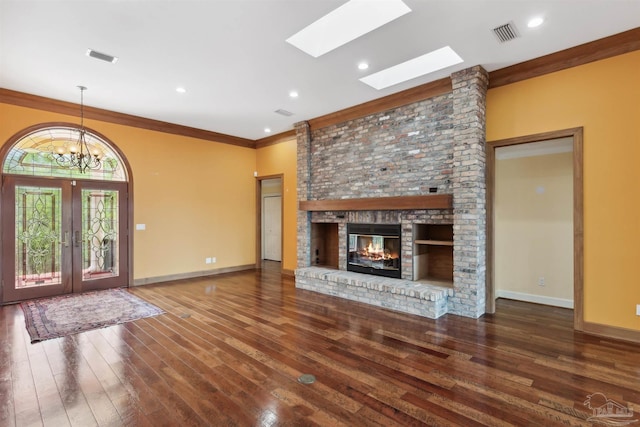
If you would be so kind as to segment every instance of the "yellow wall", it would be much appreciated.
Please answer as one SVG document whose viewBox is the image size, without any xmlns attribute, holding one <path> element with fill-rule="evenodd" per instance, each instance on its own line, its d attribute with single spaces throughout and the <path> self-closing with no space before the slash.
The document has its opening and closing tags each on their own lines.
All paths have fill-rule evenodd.
<svg viewBox="0 0 640 427">
<path fill-rule="evenodd" d="M 528 301 L 571 307 L 573 302 L 573 203 L 572 152 L 496 160 L 495 166 L 494 215 L 494 281 L 496 294 Z"/>
<path fill-rule="evenodd" d="M 221 268 L 242 266 L 255 263 L 255 180 L 253 173 L 256 168 L 256 150 L 86 119 L 86 126 L 102 134 L 120 148 L 129 162 L 133 172 L 134 192 L 134 223 L 131 227 L 134 238 L 134 279 L 139 279 L 186 274 Z M 0 144 L 4 144 L 15 133 L 35 124 L 56 121 L 78 123 L 78 118 L 0 103 Z M 135 231 L 135 224 L 146 224 L 146 231 Z M 206 257 L 217 257 L 216 264 L 205 264 Z"/>
<path fill-rule="evenodd" d="M 640 304 L 640 289 L 637 266 L 640 259 L 640 200 L 638 193 L 640 181 L 640 78 L 640 50 L 627 54 L 489 90 L 487 101 L 487 140 L 490 141 L 580 126 L 584 127 L 584 321 L 640 331 L 640 317 L 635 315 L 636 304 Z"/>
<path fill-rule="evenodd" d="M 283 174 L 283 186 L 282 190 L 283 202 L 283 242 L 282 269 L 292 271 L 297 267 L 297 225 L 296 221 L 297 209 L 297 164 L 296 141 L 295 137 L 290 140 L 280 143 L 257 149 L 257 170 L 259 176 L 268 176 L 272 175 Z"/>
</svg>

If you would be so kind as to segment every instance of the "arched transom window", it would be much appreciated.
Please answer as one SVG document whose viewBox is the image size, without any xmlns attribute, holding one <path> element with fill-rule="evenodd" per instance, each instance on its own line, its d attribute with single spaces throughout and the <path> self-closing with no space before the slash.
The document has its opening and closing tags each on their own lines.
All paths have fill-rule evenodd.
<svg viewBox="0 0 640 427">
<path fill-rule="evenodd" d="M 123 161 L 116 151 L 105 141 L 95 134 L 88 130 L 85 131 L 85 138 L 90 154 L 99 159 L 99 166 L 95 168 L 88 168 L 82 173 L 79 168 L 71 165 L 72 155 L 78 151 L 80 133 L 78 128 L 71 125 L 67 126 L 61 125 L 34 130 L 21 137 L 11 148 L 5 157 L 2 172 L 7 174 L 49 177 L 111 181 L 127 181 L 126 171 Z"/>
</svg>

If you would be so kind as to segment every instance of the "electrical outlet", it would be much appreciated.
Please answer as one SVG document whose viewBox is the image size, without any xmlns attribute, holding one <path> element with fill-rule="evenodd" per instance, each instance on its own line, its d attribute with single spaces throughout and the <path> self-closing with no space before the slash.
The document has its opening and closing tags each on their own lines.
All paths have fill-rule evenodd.
<svg viewBox="0 0 640 427">
<path fill-rule="evenodd" d="M 545 286 L 545 278 L 542 276 L 540 276 L 538 281 L 538 285 L 542 287 Z"/>
<path fill-rule="evenodd" d="M 211 257 L 212 263 L 216 263 L 216 257 L 212 257 L 212 259 Z"/>
<path fill-rule="evenodd" d="M 212 258 L 209 257 L 205 259 L 205 263 L 207 264 L 211 264 L 212 262 Z"/>
<path fill-rule="evenodd" d="M 640 304 L 637 304 L 636 307 L 636 315 L 639 316 L 640 316 Z"/>
</svg>

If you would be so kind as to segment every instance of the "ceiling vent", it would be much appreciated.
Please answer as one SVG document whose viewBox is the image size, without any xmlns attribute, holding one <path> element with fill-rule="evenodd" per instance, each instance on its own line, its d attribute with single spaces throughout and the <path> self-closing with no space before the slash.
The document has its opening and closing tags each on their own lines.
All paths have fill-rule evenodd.
<svg viewBox="0 0 640 427">
<path fill-rule="evenodd" d="M 493 31 L 496 36 L 501 43 L 504 43 L 519 37 L 518 31 L 513 23 L 511 22 L 500 26 L 493 29 Z"/>
<path fill-rule="evenodd" d="M 292 116 L 294 113 L 288 111 L 283 109 L 277 109 L 279 110 L 275 110 L 275 113 L 288 117 Z"/>
<path fill-rule="evenodd" d="M 113 56 L 95 51 L 91 49 L 88 49 L 86 53 L 87 56 L 104 61 L 112 63 L 115 63 L 118 59 L 119 58 Z"/>
</svg>

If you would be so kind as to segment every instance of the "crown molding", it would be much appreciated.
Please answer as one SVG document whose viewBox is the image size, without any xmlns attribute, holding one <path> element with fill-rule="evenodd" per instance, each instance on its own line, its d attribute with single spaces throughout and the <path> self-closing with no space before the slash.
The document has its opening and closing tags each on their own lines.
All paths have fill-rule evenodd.
<svg viewBox="0 0 640 427">
<path fill-rule="evenodd" d="M 259 139 L 255 141 L 255 148 L 257 149 L 262 148 L 273 145 L 283 142 L 287 140 L 296 139 L 296 133 L 294 129 L 280 133 L 267 137 Z"/>
<path fill-rule="evenodd" d="M 452 88 L 451 79 L 448 77 L 421 85 L 377 99 L 322 116 L 312 119 L 308 121 L 311 129 L 317 129 L 355 119 L 405 105 L 420 101 L 451 92 Z"/>
<path fill-rule="evenodd" d="M 84 106 L 84 114 L 85 118 L 166 133 L 189 137 L 250 148 L 255 148 L 255 141 L 247 139 L 210 131 L 135 116 L 92 107 Z M 79 117 L 80 104 L 72 103 L 11 90 L 0 88 L 0 102 L 30 108 Z"/>
<path fill-rule="evenodd" d="M 616 56 L 635 51 L 640 49 L 640 27 L 631 30 L 587 43 L 504 68 L 489 72 L 489 89 L 540 76 Z"/>
</svg>

